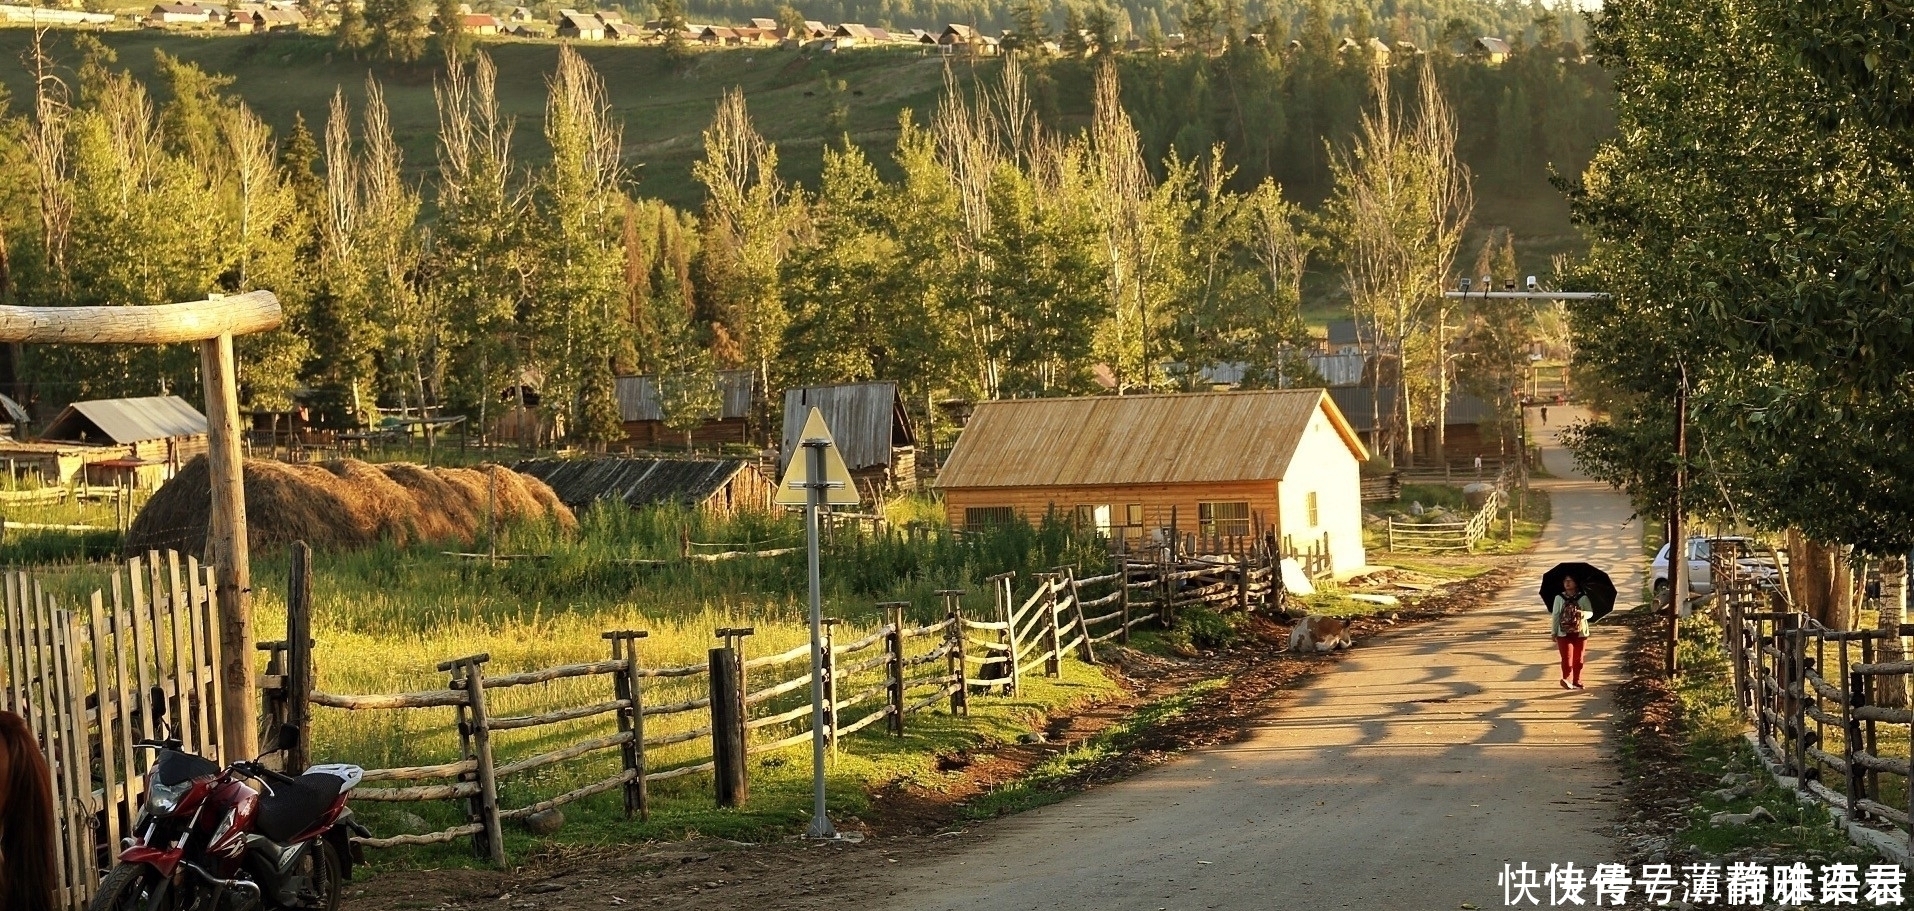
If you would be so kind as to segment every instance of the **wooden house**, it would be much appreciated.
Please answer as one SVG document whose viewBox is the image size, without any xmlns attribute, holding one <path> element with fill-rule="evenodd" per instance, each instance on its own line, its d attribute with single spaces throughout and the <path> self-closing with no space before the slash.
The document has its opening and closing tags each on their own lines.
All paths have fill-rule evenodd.
<svg viewBox="0 0 1914 911">
<path fill-rule="evenodd" d="M 168 25 L 202 25 L 224 22 L 227 16 L 227 10 L 222 7 L 198 3 L 163 3 L 154 6 L 148 15 L 148 21 Z"/>
<path fill-rule="evenodd" d="M 1508 42 L 1500 38 L 1486 36 L 1477 38 L 1472 43 L 1468 55 L 1491 64 L 1499 64 L 1505 61 L 1512 54 L 1512 49 Z"/>
<path fill-rule="evenodd" d="M 629 448 L 685 447 L 686 433 L 667 427 L 665 406 L 660 394 L 660 379 L 650 376 L 618 377 L 615 382 L 621 420 L 627 436 L 625 446 Z M 754 398 L 754 372 L 749 370 L 718 371 L 708 379 L 717 387 L 720 404 L 719 412 L 706 418 L 690 435 L 691 445 L 698 447 L 714 447 L 729 443 L 748 443 L 747 420 Z"/>
<path fill-rule="evenodd" d="M 155 484 L 169 477 L 193 456 L 207 451 L 208 420 L 177 395 L 88 401 L 71 404 L 50 421 L 40 435 L 40 442 L 66 448 L 89 447 L 101 457 L 80 459 L 87 463 L 126 459 L 150 467 L 135 478 L 143 485 Z M 61 484 L 73 480 L 62 465 Z"/>
<path fill-rule="evenodd" d="M 581 40 L 602 40 L 605 36 L 604 23 L 596 15 L 561 8 L 557 22 L 557 37 Z"/>
<path fill-rule="evenodd" d="M 1476 456 L 1503 457 L 1505 446 L 1512 448 L 1516 443 L 1512 415 L 1505 421 L 1499 421 L 1493 405 L 1473 395 L 1452 389 L 1447 404 L 1444 435 L 1444 458 L 1452 465 L 1469 464 Z M 1389 436 L 1394 419 L 1398 389 L 1392 380 L 1373 390 L 1368 384 L 1330 388 L 1329 393 L 1361 439 L 1373 449 L 1380 448 Z M 1432 423 L 1417 417 L 1416 448 L 1418 455 L 1434 453 L 1435 437 Z"/>
<path fill-rule="evenodd" d="M 461 25 L 466 34 L 476 36 L 497 36 L 503 31 L 503 24 L 497 17 L 487 14 L 466 14 L 461 17 Z"/>
<path fill-rule="evenodd" d="M 895 383 L 868 382 L 849 384 L 792 388 L 785 392 L 779 466 L 780 476 L 794 454 L 802 448 L 801 433 L 811 407 L 818 407 L 853 478 L 867 496 L 894 489 L 909 490 L 916 488 L 915 431 Z"/>
<path fill-rule="evenodd" d="M 618 502 L 635 509 L 671 503 L 719 515 L 731 515 L 744 511 L 769 511 L 775 486 L 754 463 L 740 459 L 661 459 L 616 457 L 589 459 L 542 459 L 519 462 L 513 469 L 543 480 L 568 507 L 581 512 L 596 502 Z"/>
<path fill-rule="evenodd" d="M 1332 570 L 1343 571 L 1363 565 L 1359 466 L 1369 455 L 1353 429 L 1322 388 L 1177 394 L 1004 400 L 979 403 L 937 479 L 952 527 L 973 528 L 1020 519 L 1039 522 L 1052 509 L 1102 530 L 1113 539 L 1134 545 L 1165 540 L 1169 530 L 1228 538 L 1272 533 L 1296 547 L 1328 539 Z"/>
</svg>

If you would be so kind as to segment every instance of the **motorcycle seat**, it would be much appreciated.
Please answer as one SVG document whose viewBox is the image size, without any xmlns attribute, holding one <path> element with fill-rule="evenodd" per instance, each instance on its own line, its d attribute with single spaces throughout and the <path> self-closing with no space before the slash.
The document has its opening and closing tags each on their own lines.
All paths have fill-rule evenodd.
<svg viewBox="0 0 1914 911">
<path fill-rule="evenodd" d="M 257 831 L 270 840 L 283 843 L 312 826 L 328 809 L 344 788 L 346 782 L 336 775 L 309 772 L 288 783 L 275 784 L 272 793 L 261 796 L 257 813 Z"/>
</svg>

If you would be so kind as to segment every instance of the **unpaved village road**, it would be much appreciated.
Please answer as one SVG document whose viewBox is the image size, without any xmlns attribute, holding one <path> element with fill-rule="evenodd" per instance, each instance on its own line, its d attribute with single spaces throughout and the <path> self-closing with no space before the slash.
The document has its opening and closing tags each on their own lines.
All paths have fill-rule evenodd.
<svg viewBox="0 0 1914 911">
<path fill-rule="evenodd" d="M 1584 693 L 1559 689 L 1553 648 L 1533 580 L 1558 560 L 1579 559 L 1613 569 L 1625 604 L 1639 596 L 1639 536 L 1624 498 L 1578 476 L 1565 452 L 1551 445 L 1545 452 L 1554 520 L 1518 582 L 1483 609 L 1361 643 L 1349 657 L 1277 702 L 1250 738 L 1225 747 L 1199 751 L 1123 782 L 1005 821 L 990 835 L 890 886 L 887 909 L 916 911 L 1075 909 L 1414 909 L 1498 908 L 1505 904 L 1497 878 L 1505 863 L 1620 862 L 1619 853 L 1602 834 L 1621 795 L 1607 740 L 1617 632 L 1592 638 Z M 1556 407 L 1550 431 L 1583 415 Z"/>
</svg>

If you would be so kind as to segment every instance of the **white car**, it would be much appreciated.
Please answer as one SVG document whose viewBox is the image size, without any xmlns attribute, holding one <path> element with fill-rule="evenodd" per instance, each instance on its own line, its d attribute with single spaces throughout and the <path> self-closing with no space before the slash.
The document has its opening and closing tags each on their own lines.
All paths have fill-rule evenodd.
<svg viewBox="0 0 1914 911">
<path fill-rule="evenodd" d="M 1713 564 L 1710 559 L 1718 543 L 1732 545 L 1744 555 L 1737 559 L 1741 572 L 1751 577 L 1758 588 L 1773 589 L 1779 586 L 1779 572 L 1767 558 L 1749 555 L 1755 543 L 1749 538 L 1736 536 L 1715 538 L 1691 537 L 1685 542 L 1689 567 L 1689 586 L 1691 594 L 1705 596 L 1714 594 Z M 1664 544 L 1653 561 L 1652 568 L 1653 589 L 1658 594 L 1665 592 L 1670 584 L 1669 547 Z"/>
</svg>

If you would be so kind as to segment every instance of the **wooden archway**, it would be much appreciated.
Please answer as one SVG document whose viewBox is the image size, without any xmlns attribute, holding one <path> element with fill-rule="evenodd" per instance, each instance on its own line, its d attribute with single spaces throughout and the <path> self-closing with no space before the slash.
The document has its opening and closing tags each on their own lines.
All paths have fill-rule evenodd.
<svg viewBox="0 0 1914 911">
<path fill-rule="evenodd" d="M 258 754 L 258 703 L 253 665 L 255 642 L 250 613 L 250 584 L 233 337 L 267 331 L 282 325 L 283 314 L 276 296 L 268 290 L 168 305 L 36 308 L 0 306 L 0 342 L 44 344 L 198 344 L 207 416 L 211 489 L 210 556 L 214 566 L 223 664 L 219 671 L 224 697 L 220 739 L 227 757 L 248 758 Z"/>
</svg>

